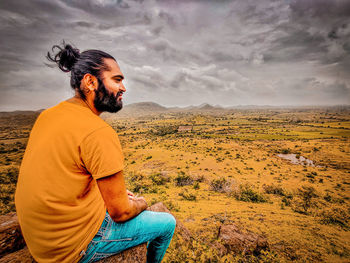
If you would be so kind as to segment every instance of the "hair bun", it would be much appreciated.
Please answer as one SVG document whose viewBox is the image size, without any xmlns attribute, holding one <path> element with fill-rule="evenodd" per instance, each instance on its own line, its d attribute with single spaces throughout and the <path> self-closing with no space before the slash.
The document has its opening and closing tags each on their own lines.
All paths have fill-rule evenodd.
<svg viewBox="0 0 350 263">
<path fill-rule="evenodd" d="M 48 60 L 54 62 L 58 64 L 58 66 L 62 71 L 67 72 L 71 71 L 74 65 L 80 57 L 80 53 L 79 49 L 73 48 L 71 45 L 63 43 L 64 48 L 61 47 L 55 44 L 52 48 L 53 55 L 52 55 L 48 52 L 47 56 Z M 54 54 L 54 50 L 55 48 L 59 49 L 58 53 Z"/>
</svg>

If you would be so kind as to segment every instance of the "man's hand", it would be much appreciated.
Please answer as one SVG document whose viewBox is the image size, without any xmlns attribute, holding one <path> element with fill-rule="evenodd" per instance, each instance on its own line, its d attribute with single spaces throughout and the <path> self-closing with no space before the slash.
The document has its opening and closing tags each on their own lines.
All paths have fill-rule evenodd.
<svg viewBox="0 0 350 263">
<path fill-rule="evenodd" d="M 128 199 L 135 200 L 137 196 L 135 197 L 134 193 L 130 192 L 132 191 L 126 190 L 128 197 L 130 198 Z"/>
<path fill-rule="evenodd" d="M 139 200 L 141 203 L 141 201 L 145 203 L 147 209 L 147 203 L 144 197 L 138 197 L 138 195 L 134 196 L 136 195 L 128 190 L 126 190 L 127 194 L 128 194 L 128 198 L 131 200 L 135 201 Z"/>
<path fill-rule="evenodd" d="M 112 218 L 116 222 L 123 222 L 128 220 L 136 216 L 140 213 L 147 208 L 147 204 L 146 200 L 142 197 L 137 197 L 131 192 L 126 189 L 122 170 L 117 173 L 110 176 L 97 179 L 97 183 L 102 196 L 105 202 L 108 212 Z"/>
<path fill-rule="evenodd" d="M 144 197 L 129 197 L 130 201 L 137 203 L 140 207 L 142 211 L 146 209 L 147 209 L 148 206 L 146 201 Z"/>
</svg>

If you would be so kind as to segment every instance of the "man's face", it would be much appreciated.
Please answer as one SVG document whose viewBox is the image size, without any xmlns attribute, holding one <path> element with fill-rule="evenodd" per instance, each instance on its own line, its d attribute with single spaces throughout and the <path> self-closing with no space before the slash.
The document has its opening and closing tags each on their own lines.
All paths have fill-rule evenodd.
<svg viewBox="0 0 350 263">
<path fill-rule="evenodd" d="M 94 105 L 97 110 L 101 112 L 105 112 L 105 111 L 114 113 L 122 109 L 123 104 L 122 101 L 122 95 L 126 90 L 122 82 L 124 78 L 116 61 L 112 59 L 105 59 L 105 63 L 110 67 L 110 71 L 104 71 L 102 74 L 102 79 L 98 79 L 98 87 L 95 92 Z"/>
</svg>

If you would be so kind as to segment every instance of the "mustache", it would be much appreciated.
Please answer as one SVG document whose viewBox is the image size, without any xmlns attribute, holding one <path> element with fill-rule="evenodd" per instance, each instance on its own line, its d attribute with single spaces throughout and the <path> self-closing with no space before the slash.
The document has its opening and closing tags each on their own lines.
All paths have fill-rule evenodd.
<svg viewBox="0 0 350 263">
<path fill-rule="evenodd" d="M 116 95 L 115 96 L 117 99 L 121 94 L 122 96 L 124 92 L 122 91 L 118 91 Z"/>
</svg>

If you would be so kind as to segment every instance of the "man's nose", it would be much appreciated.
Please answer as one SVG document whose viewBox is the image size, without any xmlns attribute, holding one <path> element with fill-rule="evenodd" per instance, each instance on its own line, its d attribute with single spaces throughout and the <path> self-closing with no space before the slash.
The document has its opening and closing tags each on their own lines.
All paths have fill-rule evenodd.
<svg viewBox="0 0 350 263">
<path fill-rule="evenodd" d="M 120 87 L 121 91 L 125 92 L 126 90 L 126 89 L 123 83 L 122 82 Z"/>
</svg>

